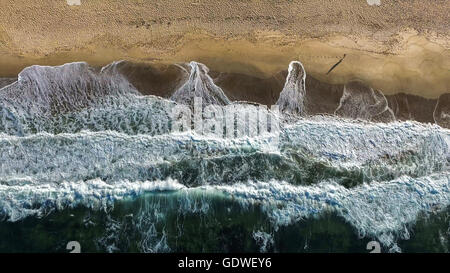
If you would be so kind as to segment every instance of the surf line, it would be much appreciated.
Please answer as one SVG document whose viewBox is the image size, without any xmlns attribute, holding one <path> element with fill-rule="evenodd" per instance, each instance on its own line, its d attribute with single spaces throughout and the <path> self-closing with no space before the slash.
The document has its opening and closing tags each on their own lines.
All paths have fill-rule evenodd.
<svg viewBox="0 0 450 273">
<path fill-rule="evenodd" d="M 344 56 L 335 64 L 330 68 L 326 74 L 327 75 L 331 72 L 343 61 L 346 56 L 346 54 L 344 54 Z"/>
</svg>

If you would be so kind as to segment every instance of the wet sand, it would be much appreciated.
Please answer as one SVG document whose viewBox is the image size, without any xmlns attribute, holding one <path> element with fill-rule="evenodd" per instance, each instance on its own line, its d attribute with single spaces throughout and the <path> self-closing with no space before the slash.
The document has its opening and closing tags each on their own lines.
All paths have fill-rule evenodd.
<svg viewBox="0 0 450 273">
<path fill-rule="evenodd" d="M 362 82 L 352 87 L 352 83 L 344 84 L 332 84 L 321 81 L 307 74 L 305 84 L 306 93 L 305 98 L 305 106 L 307 115 L 326 114 L 336 114 L 344 117 L 366 119 L 385 122 L 396 120 L 413 120 L 426 123 L 435 123 L 434 112 L 437 107 L 444 115 L 439 122 L 448 128 L 447 122 L 449 110 L 447 106 L 448 102 L 446 98 L 448 94 L 441 95 L 440 103 L 438 108 L 438 99 L 430 99 L 414 95 L 402 93 L 384 96 L 381 92 Z M 220 87 L 231 101 L 248 101 L 270 106 L 276 103 L 285 84 L 288 73 L 286 69 L 268 78 L 261 78 L 244 74 L 223 72 L 212 70 L 208 73 L 216 85 Z M 161 65 L 126 62 L 119 62 L 114 65 L 114 69 L 122 75 L 144 95 L 154 95 L 169 98 L 188 80 L 189 72 L 185 65 Z M 362 108 L 372 109 L 373 116 L 367 117 L 353 112 L 353 109 L 364 109 Z M 350 93 L 351 101 L 343 101 L 345 88 Z M 343 110 L 337 111 L 342 102 L 346 105 Z M 380 108 L 378 112 L 373 108 L 376 104 Z"/>
<path fill-rule="evenodd" d="M 0 88 L 4 87 L 16 81 L 18 79 L 16 78 L 0 78 Z"/>
</svg>

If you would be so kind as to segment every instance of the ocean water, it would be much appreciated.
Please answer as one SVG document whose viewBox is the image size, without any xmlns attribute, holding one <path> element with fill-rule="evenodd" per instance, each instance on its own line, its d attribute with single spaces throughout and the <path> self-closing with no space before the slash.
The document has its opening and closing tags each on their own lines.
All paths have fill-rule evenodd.
<svg viewBox="0 0 450 273">
<path fill-rule="evenodd" d="M 180 105 L 191 107 L 197 97 L 201 97 L 204 105 L 231 105 L 236 109 L 249 109 L 252 104 L 244 102 L 232 103 L 209 76 L 206 66 L 191 61 L 186 82 L 169 98 L 144 96 L 117 71 L 114 63 L 99 70 L 82 63 L 72 63 L 57 67 L 32 66 L 19 73 L 18 81 L 0 89 L 0 239 L 0 252 L 68 252 L 66 246 L 69 241 L 79 241 L 82 252 L 369 252 L 366 247 L 368 242 L 377 240 L 384 252 L 448 252 L 450 245 L 450 130 L 431 124 L 423 124 L 411 121 L 378 123 L 327 116 L 308 116 L 303 106 L 306 74 L 300 62 L 291 63 L 287 81 L 278 102 L 282 112 L 265 111 L 272 120 L 268 127 L 274 129 L 275 120 L 280 122 L 278 129 L 258 134 L 239 134 L 239 129 L 230 137 L 199 133 L 195 130 L 174 133 L 172 113 Z M 248 132 L 261 127 L 250 118 L 242 130 Z M 244 117 L 238 114 L 234 122 Z"/>
</svg>

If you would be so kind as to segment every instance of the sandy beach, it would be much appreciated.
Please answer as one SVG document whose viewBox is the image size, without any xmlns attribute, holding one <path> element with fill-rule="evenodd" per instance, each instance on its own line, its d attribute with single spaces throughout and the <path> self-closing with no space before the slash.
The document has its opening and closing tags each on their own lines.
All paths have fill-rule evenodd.
<svg viewBox="0 0 450 273">
<path fill-rule="evenodd" d="M 360 79 L 386 94 L 405 93 L 434 98 L 450 91 L 450 47 L 449 6 L 448 1 L 404 1 L 382 0 L 380 6 L 370 5 L 364 0 L 316 1 L 312 0 L 298 1 L 204 1 L 200 0 L 180 1 L 122 1 L 81 0 L 81 5 L 68 5 L 65 0 L 17 1 L 1 0 L 0 21 L 0 77 L 15 77 L 24 67 L 35 64 L 54 65 L 75 61 L 86 61 L 93 65 L 103 65 L 121 59 L 158 65 L 163 65 L 194 60 L 204 63 L 213 71 L 240 74 L 263 79 L 269 78 L 286 69 L 291 60 L 301 60 L 308 74 L 321 81 L 332 84 L 343 84 L 354 79 Z M 331 74 L 325 74 L 345 53 L 347 57 Z"/>
</svg>

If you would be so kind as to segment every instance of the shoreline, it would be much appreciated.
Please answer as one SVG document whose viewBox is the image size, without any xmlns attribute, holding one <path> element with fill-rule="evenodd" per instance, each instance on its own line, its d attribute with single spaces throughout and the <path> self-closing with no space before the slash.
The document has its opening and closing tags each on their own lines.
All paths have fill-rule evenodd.
<svg viewBox="0 0 450 273">
<path fill-rule="evenodd" d="M 203 63 L 216 72 L 241 74 L 262 79 L 266 79 L 286 70 L 289 63 L 294 60 L 302 62 L 309 75 L 323 82 L 330 84 L 345 84 L 355 79 L 363 81 L 387 95 L 403 93 L 429 98 L 437 98 L 442 94 L 450 92 L 450 80 L 448 76 L 450 69 L 450 50 L 428 40 L 424 37 L 409 33 L 402 47 L 394 53 L 379 52 L 367 49 L 371 45 L 369 41 L 358 40 L 359 45 L 349 38 L 340 36 L 324 39 L 308 39 L 301 41 L 293 41 L 289 44 L 281 47 L 276 45 L 277 40 L 252 42 L 241 39 L 225 40 L 209 37 L 201 39 L 191 37 L 175 51 L 157 54 L 148 54 L 139 48 L 129 49 L 96 47 L 91 49 L 67 50 L 41 57 L 31 56 L 18 56 L 4 55 L 0 62 L 0 77 L 14 77 L 26 67 L 33 65 L 45 65 L 54 66 L 72 62 L 84 61 L 93 66 L 104 66 L 115 61 L 124 60 L 136 63 L 141 63 L 158 66 L 165 66 L 193 61 Z M 341 59 L 345 53 L 346 59 L 327 76 L 326 71 Z M 361 45 L 366 48 L 357 48 Z"/>
<path fill-rule="evenodd" d="M 306 72 L 304 108 L 308 115 L 334 115 L 356 119 L 363 119 L 376 122 L 385 122 L 413 120 L 424 123 L 435 123 L 446 128 L 450 128 L 447 117 L 449 93 L 445 93 L 437 99 L 431 99 L 404 93 L 387 95 L 361 81 L 353 81 L 346 84 L 328 84 L 313 77 Z M 32 71 L 41 73 L 42 78 L 37 73 L 32 73 L 31 80 L 35 82 L 48 81 L 65 85 L 63 78 L 76 85 L 78 81 L 77 75 L 84 79 L 83 75 L 78 69 L 102 74 L 104 69 L 111 71 L 125 80 L 142 95 L 156 96 L 169 99 L 191 78 L 189 70 L 192 64 L 156 65 L 121 61 L 112 63 L 102 67 L 94 67 L 85 62 L 68 63 L 62 66 L 53 66 L 50 70 L 45 66 L 28 68 Z M 235 73 L 228 73 L 212 70 L 202 64 L 196 64 L 203 67 L 201 74 L 197 80 L 209 82 L 204 86 L 214 86 L 219 89 L 232 101 L 245 101 L 270 106 L 275 104 L 281 97 L 287 83 L 297 85 L 301 82 L 292 83 L 292 79 L 299 79 L 299 74 L 289 78 L 288 71 L 284 70 L 268 78 L 263 79 L 247 75 Z M 0 78 L 0 89 L 11 84 L 18 78 Z M 22 76 L 26 79 L 24 83 L 30 80 L 29 70 L 27 69 Z M 50 71 L 49 75 L 44 71 Z"/>
</svg>

